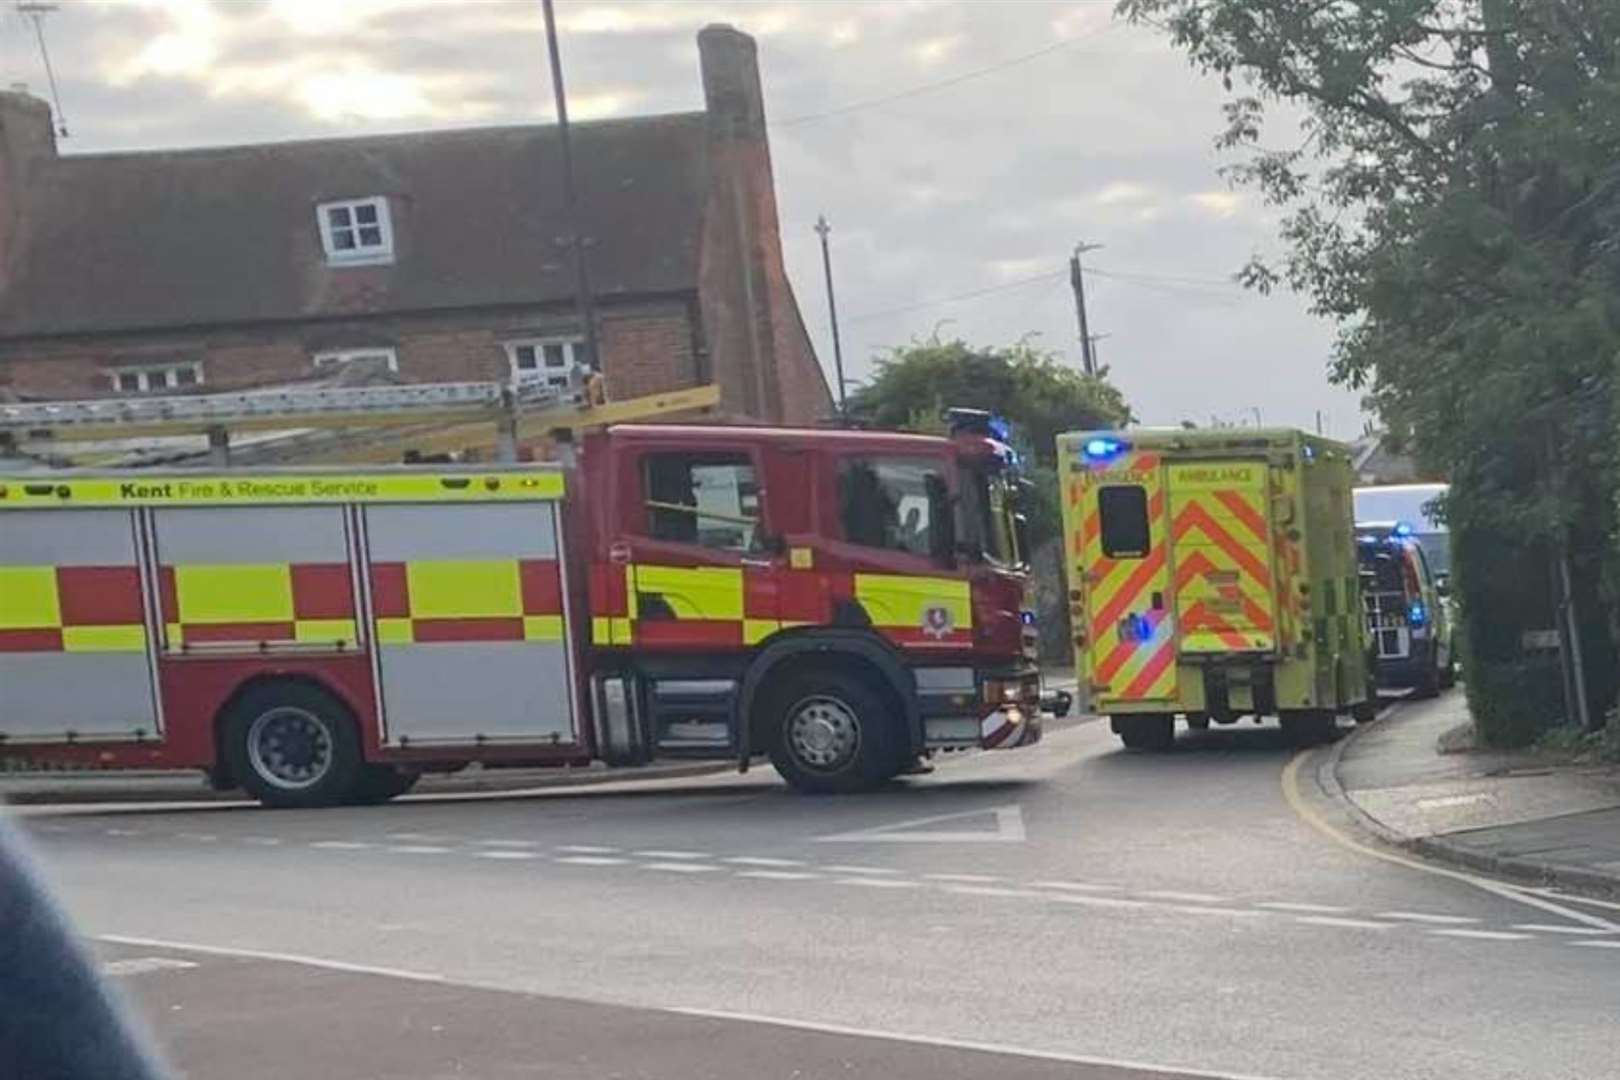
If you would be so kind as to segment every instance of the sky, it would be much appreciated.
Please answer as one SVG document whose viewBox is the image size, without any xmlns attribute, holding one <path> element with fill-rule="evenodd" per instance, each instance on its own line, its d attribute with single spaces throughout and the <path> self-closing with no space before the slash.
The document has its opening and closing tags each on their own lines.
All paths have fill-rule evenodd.
<svg viewBox="0 0 1620 1080">
<path fill-rule="evenodd" d="M 1222 122 L 1220 84 L 1195 72 L 1158 32 L 1116 21 L 1111 0 L 615 0 L 556 0 L 571 116 L 586 119 L 701 109 L 695 33 L 709 22 L 728 22 L 758 39 L 787 267 L 825 369 L 833 360 L 815 219 L 828 217 L 847 377 L 859 381 L 888 349 L 936 334 L 997 346 L 1027 338 L 1078 366 L 1081 353 L 1066 260 L 1077 243 L 1103 245 L 1086 255 L 1088 313 L 1099 356 L 1143 423 L 1209 422 L 1291 424 L 1350 438 L 1363 428 L 1355 394 L 1328 384 L 1325 367 L 1334 331 L 1286 292 L 1263 298 L 1234 286 L 1230 276 L 1254 253 L 1277 255 L 1277 211 L 1223 181 L 1213 139 Z M 550 121 L 553 115 L 539 0 L 62 0 L 44 24 L 68 131 L 63 153 L 197 146 L 420 129 Z M 33 25 L 8 4 L 0 8 L 0 83 L 48 94 Z"/>
</svg>

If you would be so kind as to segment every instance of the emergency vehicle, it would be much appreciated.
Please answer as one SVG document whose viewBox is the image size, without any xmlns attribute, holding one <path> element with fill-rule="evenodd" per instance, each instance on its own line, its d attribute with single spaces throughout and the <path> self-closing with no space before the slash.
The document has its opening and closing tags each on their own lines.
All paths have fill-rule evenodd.
<svg viewBox="0 0 1620 1080">
<path fill-rule="evenodd" d="M 1058 448 L 1075 654 L 1080 692 L 1092 711 L 1110 714 L 1112 729 L 1129 748 L 1163 750 L 1173 746 L 1177 713 L 1193 728 L 1275 714 L 1294 737 L 1309 742 L 1328 736 L 1338 717 L 1366 699 L 1366 648 L 1352 519 L 1350 456 L 1345 446 L 1296 431 L 1264 430 L 1085 432 L 1059 435 Z"/>
<path fill-rule="evenodd" d="M 1412 689 L 1417 697 L 1432 697 L 1455 684 L 1457 669 L 1451 615 L 1446 599 L 1446 588 L 1430 566 L 1425 543 L 1419 542 L 1411 526 L 1404 522 L 1364 523 L 1357 525 L 1357 544 L 1363 583 L 1364 604 L 1374 660 L 1375 684 L 1381 687 Z"/>
<path fill-rule="evenodd" d="M 959 414 L 951 437 L 852 431 L 621 424 L 585 434 L 568 465 L 30 474 L 0 480 L 0 756 L 43 762 L 206 769 L 219 787 L 241 786 L 267 805 L 304 806 L 384 799 L 406 790 L 422 771 L 485 765 L 633 765 L 671 756 L 749 761 L 764 753 L 797 789 L 841 792 L 875 785 L 940 749 L 1022 747 L 1040 738 L 1040 687 L 1013 494 L 1015 457 L 981 415 Z"/>
</svg>

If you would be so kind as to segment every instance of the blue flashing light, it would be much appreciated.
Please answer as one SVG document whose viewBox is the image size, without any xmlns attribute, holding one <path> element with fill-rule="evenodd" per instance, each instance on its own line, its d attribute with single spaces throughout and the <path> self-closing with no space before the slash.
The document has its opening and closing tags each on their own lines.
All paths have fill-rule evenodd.
<svg viewBox="0 0 1620 1080">
<path fill-rule="evenodd" d="M 988 422 L 988 429 L 991 436 L 999 441 L 1006 443 L 1011 443 L 1011 425 L 1004 417 L 992 416 Z"/>
<path fill-rule="evenodd" d="M 1415 628 L 1424 626 L 1427 622 L 1427 613 L 1423 600 L 1415 599 L 1410 602 L 1408 610 L 1408 619 L 1409 625 Z"/>
<path fill-rule="evenodd" d="M 1105 436 L 1089 438 L 1082 447 L 1082 454 L 1088 461 L 1099 462 L 1110 460 L 1129 450 L 1129 444 L 1123 440 Z"/>
<path fill-rule="evenodd" d="M 1409 523 L 1403 522 L 1397 522 L 1392 529 L 1392 535 L 1398 537 L 1409 537 L 1413 535 L 1413 528 Z"/>
<path fill-rule="evenodd" d="M 1036 617 L 1034 612 L 1029 610 L 1025 610 L 1020 612 L 1021 622 L 1025 625 L 1034 625 L 1036 621 Z"/>
</svg>

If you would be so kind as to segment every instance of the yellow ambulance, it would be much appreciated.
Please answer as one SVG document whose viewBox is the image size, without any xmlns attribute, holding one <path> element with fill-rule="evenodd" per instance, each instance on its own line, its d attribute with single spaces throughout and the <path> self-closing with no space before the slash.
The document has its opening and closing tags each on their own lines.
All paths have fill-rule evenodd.
<svg viewBox="0 0 1620 1080">
<path fill-rule="evenodd" d="M 1368 701 L 1367 649 L 1355 543 L 1350 451 L 1341 444 L 1288 429 L 1067 432 L 1057 439 L 1073 640 L 1082 708 L 1110 716 L 1113 731 L 1132 749 L 1165 750 L 1173 746 L 1178 715 L 1193 729 L 1274 715 L 1298 742 L 1330 738 L 1339 716 Z"/>
</svg>

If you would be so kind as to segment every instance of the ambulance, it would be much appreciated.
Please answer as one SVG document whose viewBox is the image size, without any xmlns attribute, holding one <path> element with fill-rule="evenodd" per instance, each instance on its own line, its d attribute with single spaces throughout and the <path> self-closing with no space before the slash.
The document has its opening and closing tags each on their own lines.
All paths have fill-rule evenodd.
<svg viewBox="0 0 1620 1080">
<path fill-rule="evenodd" d="M 0 477 L 0 758 L 110 768 L 192 768 L 278 807 L 378 801 L 404 792 L 423 772 L 484 765 L 625 766 L 678 757 L 750 762 L 765 755 L 797 789 L 846 792 L 879 784 L 940 750 L 1024 747 L 1041 737 L 1041 693 L 1015 489 L 1016 457 L 981 415 L 958 413 L 950 437 L 871 432 L 655 424 L 610 426 L 585 436 L 568 466 L 377 467 L 359 471 L 62 472 Z"/>
<path fill-rule="evenodd" d="M 1099 431 L 1064 434 L 1057 439 L 1073 642 L 1082 706 L 1110 717 L 1112 729 L 1130 749 L 1165 750 L 1174 745 L 1177 717 L 1193 729 L 1274 715 L 1294 738 L 1308 742 L 1329 737 L 1339 717 L 1367 699 L 1367 652 L 1351 501 L 1352 473 L 1348 447 L 1295 430 L 1247 430 Z"/>
</svg>

